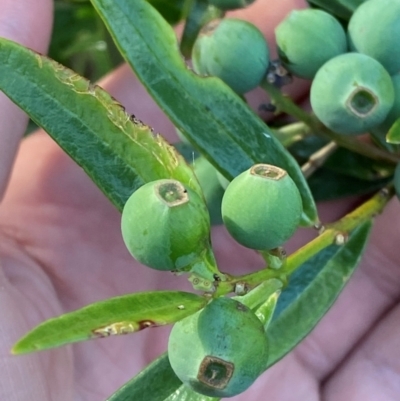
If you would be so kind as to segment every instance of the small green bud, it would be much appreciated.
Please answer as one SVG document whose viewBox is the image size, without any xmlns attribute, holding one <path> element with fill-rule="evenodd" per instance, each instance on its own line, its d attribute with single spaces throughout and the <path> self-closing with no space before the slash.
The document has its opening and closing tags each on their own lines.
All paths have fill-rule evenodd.
<svg viewBox="0 0 400 401">
<path fill-rule="evenodd" d="M 286 171 L 278 167 L 265 164 L 258 164 L 234 178 L 228 186 L 224 194 L 221 207 L 223 221 L 228 231 L 237 242 L 249 248 L 260 250 L 269 250 L 280 246 L 292 236 L 299 224 L 302 212 L 302 200 L 297 187 Z"/>
<path fill-rule="evenodd" d="M 244 8 L 253 3 L 256 0 L 209 0 L 209 4 L 214 6 L 222 10 L 232 10 L 237 9 Z"/>
<path fill-rule="evenodd" d="M 158 270 L 188 270 L 210 246 L 210 223 L 209 214 L 203 199 L 195 192 L 178 181 L 169 179 L 165 179 L 147 183 L 133 193 L 124 206 L 121 224 L 123 239 L 131 255 L 141 263 Z"/>
<path fill-rule="evenodd" d="M 284 67 L 290 72 L 295 75 L 303 78 L 312 79 L 320 67 L 330 59 L 347 51 L 347 39 L 345 31 L 339 22 L 331 15 L 321 10 L 315 9 L 306 9 L 302 10 L 293 10 L 288 15 L 277 27 L 275 31 L 278 53 Z"/>
<path fill-rule="evenodd" d="M 171 366 L 175 373 L 182 382 L 196 392 L 213 397 L 230 397 L 245 391 L 259 376 L 264 370 L 267 362 L 268 352 L 268 346 L 263 325 L 250 309 L 238 301 L 228 298 L 217 298 L 209 303 L 203 310 L 182 320 L 175 324 L 170 334 L 168 346 L 168 353 Z"/>
<path fill-rule="evenodd" d="M 208 76 L 217 76 L 239 94 L 245 93 L 258 86 L 265 75 L 269 64 L 269 51 L 268 46 L 264 37 L 260 30 L 248 22 L 239 19 L 225 18 L 225 19 L 212 21 L 203 28 L 198 37 L 193 47 L 192 56 L 193 68 L 198 74 Z"/>
<path fill-rule="evenodd" d="M 318 118 L 328 127 L 337 133 L 348 134 L 358 134 L 366 132 L 384 121 L 394 102 L 394 90 L 390 75 L 378 61 L 366 55 L 358 53 L 348 53 L 336 57 L 330 60 L 319 69 L 311 85 L 310 99 L 312 108 Z"/>
<path fill-rule="evenodd" d="M 390 75 L 400 72 L 400 48 L 399 44 L 400 30 L 400 0 L 368 0 L 359 6 L 353 14 L 349 22 L 348 29 L 349 43 L 351 49 L 370 56 L 377 60 L 386 68 Z"/>
</svg>

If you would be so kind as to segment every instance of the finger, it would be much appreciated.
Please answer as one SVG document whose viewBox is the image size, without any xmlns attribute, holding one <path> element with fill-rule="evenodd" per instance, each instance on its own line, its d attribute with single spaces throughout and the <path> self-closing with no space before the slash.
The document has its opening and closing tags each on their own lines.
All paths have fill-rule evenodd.
<svg viewBox="0 0 400 401">
<path fill-rule="evenodd" d="M 8 38 L 40 52 L 45 52 L 47 48 L 51 32 L 52 14 L 52 0 L 22 0 L 18 1 L 10 0 L 1 0 L 0 5 L 0 37 Z M 26 115 L 2 93 L 0 93 L 0 200 L 2 199 L 5 189 L 18 144 L 21 137 L 26 129 L 27 119 Z"/>
<path fill-rule="evenodd" d="M 399 399 L 400 391 L 400 308 L 398 304 L 384 319 L 377 324 L 377 326 L 363 342 L 358 347 L 340 368 L 329 380 L 324 386 L 322 398 L 327 401 L 339 401 L 343 400 L 362 401 L 391 401 Z"/>
<path fill-rule="evenodd" d="M 61 312 L 59 304 L 55 297 L 54 290 L 36 262 L 31 260 L 23 251 L 18 251 L 15 242 L 0 234 L 0 251 L 1 255 L 0 272 L 0 331 L 0 399 L 10 401 L 49 401 L 53 400 L 66 401 L 72 401 L 72 370 L 71 349 L 64 348 L 51 353 L 41 353 L 18 356 L 11 355 L 10 351 L 15 341 L 25 335 L 28 330 L 43 320 Z"/>
</svg>

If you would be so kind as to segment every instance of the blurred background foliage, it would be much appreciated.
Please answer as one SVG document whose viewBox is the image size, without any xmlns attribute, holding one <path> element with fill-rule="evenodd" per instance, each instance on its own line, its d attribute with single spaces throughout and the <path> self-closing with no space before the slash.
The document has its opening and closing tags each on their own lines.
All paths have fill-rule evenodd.
<svg viewBox="0 0 400 401">
<path fill-rule="evenodd" d="M 104 25 L 89 1 L 78 1 L 54 0 L 54 24 L 52 37 L 49 52 L 50 57 L 80 74 L 93 81 L 97 80 L 117 65 L 122 62 L 121 56 L 110 38 Z"/>
<path fill-rule="evenodd" d="M 50 57 L 94 82 L 122 62 L 122 58 L 107 31 L 102 21 L 94 9 L 89 0 L 54 0 L 54 27 L 49 52 Z M 176 24 L 186 16 L 193 0 L 149 0 L 171 24 Z"/>
</svg>

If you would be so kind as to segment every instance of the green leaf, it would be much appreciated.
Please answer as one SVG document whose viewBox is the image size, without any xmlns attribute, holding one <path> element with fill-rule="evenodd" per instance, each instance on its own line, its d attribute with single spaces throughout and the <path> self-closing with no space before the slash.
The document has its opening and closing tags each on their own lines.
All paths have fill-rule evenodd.
<svg viewBox="0 0 400 401">
<path fill-rule="evenodd" d="M 400 144 L 400 118 L 396 120 L 389 130 L 386 137 L 386 141 L 391 144 Z"/>
<path fill-rule="evenodd" d="M 30 116 L 37 124 L 45 129 L 53 138 L 87 173 L 97 185 L 120 210 L 131 193 L 146 182 L 162 178 L 175 178 L 201 193 L 200 187 L 192 170 L 180 155 L 161 136 L 153 134 L 151 128 L 126 114 L 123 107 L 114 99 L 107 92 L 54 61 L 49 59 L 6 39 L 0 39 L 0 89 Z"/>
<path fill-rule="evenodd" d="M 71 343 L 115 335 L 132 333 L 146 328 L 164 325 L 176 322 L 194 313 L 204 307 L 207 302 L 205 298 L 191 293 L 175 291 L 158 291 L 131 294 L 110 299 L 92 304 L 78 310 L 47 320 L 32 330 L 15 344 L 12 351 L 15 354 L 22 354 L 57 347 Z"/>
<path fill-rule="evenodd" d="M 391 177 L 371 181 L 352 177 L 335 172 L 325 168 L 321 168 L 313 174 L 308 180 L 312 192 L 314 197 L 317 202 L 342 198 L 355 195 L 364 195 L 378 190 L 384 187 L 391 181 Z"/>
<path fill-rule="evenodd" d="M 273 133 L 257 115 L 227 86 L 220 79 L 212 77 L 202 78 L 193 73 L 185 64 L 179 51 L 176 35 L 172 29 L 150 4 L 142 0 L 91 0 L 115 40 L 122 53 L 155 100 L 170 118 L 174 124 L 201 153 L 228 179 L 232 179 L 255 163 L 264 162 L 279 166 L 287 170 L 299 188 L 302 197 L 305 216 L 309 224 L 313 224 L 317 219 L 316 207 L 305 179 L 298 164 L 273 135 Z"/>
<path fill-rule="evenodd" d="M 269 366 L 276 362 L 292 349 L 308 334 L 327 311 L 339 294 L 356 268 L 367 241 L 371 226 L 371 222 L 366 222 L 355 230 L 351 235 L 348 242 L 341 247 L 332 245 L 319 253 L 308 261 L 292 275 L 289 285 L 281 294 L 277 303 L 274 316 L 267 330 L 270 343 L 271 357 L 268 362 Z M 151 401 L 216 401 L 220 399 L 197 394 L 183 385 L 178 385 L 175 381 L 170 393 L 158 391 L 153 395 L 146 392 L 144 398 L 142 389 L 151 388 L 148 383 L 156 382 L 161 375 L 165 376 L 173 375 L 172 368 L 165 361 L 166 353 L 145 370 L 124 386 L 120 394 L 124 394 L 124 398 L 111 398 L 106 401 L 147 401 L 151 395 Z M 263 291 L 278 284 L 273 281 L 261 285 L 259 291 Z M 150 366 L 163 366 L 162 370 L 151 370 Z M 274 302 L 270 305 L 274 308 Z"/>
<path fill-rule="evenodd" d="M 194 0 L 191 8 L 186 20 L 184 30 L 182 36 L 180 47 L 182 53 L 184 57 L 189 58 L 191 57 L 192 48 L 197 37 L 202 27 L 212 20 L 218 18 L 222 18 L 224 13 L 220 10 L 213 6 L 209 4 L 207 0 Z"/>
<path fill-rule="evenodd" d="M 288 288 L 282 292 L 274 318 L 267 330 L 267 335 L 270 342 L 269 367 L 290 351 L 307 335 L 330 308 L 356 269 L 366 245 L 371 227 L 371 222 L 368 221 L 359 226 L 350 236 L 346 244 L 338 248 L 330 247 L 311 259 L 297 272 L 292 277 Z M 316 264 L 317 260 L 321 265 Z"/>
<path fill-rule="evenodd" d="M 166 401 L 170 395 L 174 393 L 182 384 L 171 368 L 167 354 L 166 353 L 155 360 L 136 376 L 125 384 L 110 397 L 105 401 Z"/>
<path fill-rule="evenodd" d="M 376 161 L 362 155 L 355 153 L 343 148 L 340 148 L 332 154 L 326 161 L 324 167 L 341 174 L 346 175 L 364 180 L 374 181 L 380 179 L 388 177 L 393 174 L 393 165 L 383 161 Z"/>
<path fill-rule="evenodd" d="M 358 6 L 366 0 L 307 0 L 310 4 L 318 7 L 334 15 L 339 18 L 346 20 L 349 20 L 352 14 Z"/>
<path fill-rule="evenodd" d="M 184 385 L 181 385 L 176 391 L 167 398 L 166 397 L 165 401 L 216 401 L 220 400 L 220 398 L 210 397 L 203 395 L 200 394 L 193 391 L 189 388 Z"/>
<path fill-rule="evenodd" d="M 375 180 L 387 177 L 393 174 L 393 165 L 383 161 L 373 160 L 365 156 L 353 152 L 344 148 L 339 148 L 328 157 L 323 166 L 328 169 L 337 173 L 365 180 L 375 181 Z M 290 146 L 289 150 L 296 158 L 301 165 L 307 162 L 310 156 L 319 150 L 329 142 L 326 140 L 317 136 L 308 136 L 308 137 Z"/>
</svg>

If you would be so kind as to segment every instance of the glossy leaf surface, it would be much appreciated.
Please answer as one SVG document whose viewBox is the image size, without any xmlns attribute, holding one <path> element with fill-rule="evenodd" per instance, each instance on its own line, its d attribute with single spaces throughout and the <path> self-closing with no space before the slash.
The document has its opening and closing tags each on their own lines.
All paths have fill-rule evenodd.
<svg viewBox="0 0 400 401">
<path fill-rule="evenodd" d="M 195 294 L 175 291 L 157 291 L 131 294 L 106 300 L 89 305 L 81 309 L 48 320 L 34 328 L 14 345 L 13 353 L 18 354 L 27 353 L 57 347 L 70 343 L 122 334 L 129 334 L 146 328 L 170 324 L 196 312 L 206 305 L 206 299 Z"/>
<path fill-rule="evenodd" d="M 161 136 L 153 134 L 151 128 L 126 114 L 123 107 L 104 90 L 57 63 L 47 58 L 6 39 L 0 39 L 0 89 L 30 116 L 39 126 L 43 127 L 64 150 L 81 166 L 98 186 L 120 210 L 131 193 L 146 182 L 162 178 L 175 178 L 188 185 L 200 193 L 200 188 L 192 170 L 178 153 Z"/>
<path fill-rule="evenodd" d="M 91 0 L 95 7 L 99 12 L 121 51 L 149 92 L 176 126 L 198 150 L 207 157 L 214 166 L 230 180 L 255 163 L 262 162 L 278 165 L 288 171 L 301 192 L 306 220 L 311 224 L 317 219 L 316 208 L 307 184 L 297 163 L 273 135 L 272 131 L 256 115 L 233 91 L 217 78 L 212 77 L 202 78 L 193 73 L 185 64 L 180 53 L 176 36 L 172 29 L 150 4 L 142 0 L 133 1 L 125 0 Z"/>
<path fill-rule="evenodd" d="M 371 226 L 371 222 L 365 222 L 350 235 L 348 242 L 344 245 L 335 249 L 333 246 L 322 251 L 309 261 L 292 276 L 290 286 L 283 291 L 277 305 L 276 313 L 267 331 L 267 335 L 270 343 L 269 366 L 275 363 L 291 350 L 307 335 L 330 308 L 354 272 L 360 260 L 368 239 Z M 318 273 L 318 266 L 321 267 Z"/>
</svg>

